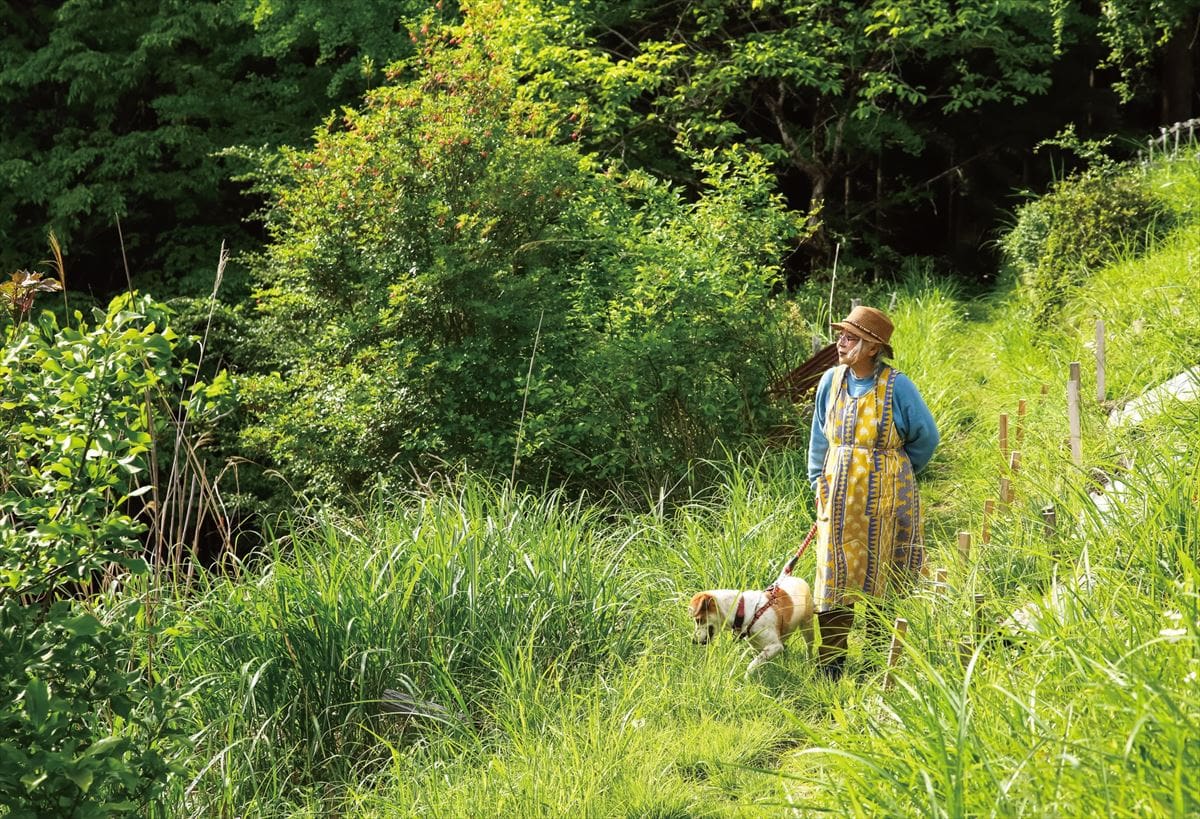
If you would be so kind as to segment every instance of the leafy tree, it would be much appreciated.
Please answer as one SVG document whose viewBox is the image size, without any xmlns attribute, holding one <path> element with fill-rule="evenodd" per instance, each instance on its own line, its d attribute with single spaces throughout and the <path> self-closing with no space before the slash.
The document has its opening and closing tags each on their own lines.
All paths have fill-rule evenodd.
<svg viewBox="0 0 1200 819">
<path fill-rule="evenodd" d="M 1195 36 L 1199 8 L 1194 0 L 1107 0 L 1100 4 L 1098 34 L 1109 50 L 1104 63 L 1119 70 L 1121 76 L 1114 89 L 1128 102 L 1138 93 L 1148 90 L 1148 79 L 1157 58 L 1165 58 L 1162 87 L 1164 94 L 1163 115 L 1167 122 L 1188 118 L 1194 109 L 1195 67 Z M 1173 97 L 1183 97 L 1178 102 Z"/>
<path fill-rule="evenodd" d="M 750 139 L 777 164 L 780 174 L 802 180 L 805 208 L 821 205 L 828 220 L 846 230 L 890 207 L 907 207 L 925 191 L 886 166 L 895 154 L 917 155 L 946 140 L 945 121 L 975 111 L 1019 105 L 1051 88 L 1051 70 L 1067 35 L 1053 5 L 1031 0 L 987 0 L 912 2 L 827 0 L 802 4 L 760 0 L 747 4 L 713 0 L 685 5 L 614 2 L 580 4 L 541 0 L 496 4 L 472 4 L 473 13 L 494 14 L 507 22 L 506 40 L 547 96 L 587 101 L 591 115 L 590 144 L 653 167 L 679 133 L 700 146 L 717 146 Z"/>
<path fill-rule="evenodd" d="M 288 151 L 274 168 L 273 241 L 256 273 L 261 314 L 261 374 L 243 382 L 245 406 L 256 420 L 244 436 L 249 449 L 268 458 L 295 482 L 322 493 L 355 490 L 378 474 L 400 475 L 446 460 L 530 478 L 612 479 L 635 466 L 644 478 L 678 468 L 683 458 L 711 453 L 718 434 L 740 432 L 764 415 L 764 362 L 754 355 L 754 340 L 764 323 L 778 258 L 798 237 L 798 224 L 782 209 L 761 159 L 742 150 L 704 157 L 706 194 L 691 204 L 678 191 L 644 173 L 626 174 L 583 153 L 577 143 L 585 112 L 531 99 L 497 46 L 485 18 L 433 36 L 393 85 L 374 90 L 363 110 L 347 112 L 339 131 L 320 134 L 311 151 Z"/>
<path fill-rule="evenodd" d="M 58 235 L 73 258 L 74 287 L 108 293 L 126 286 L 115 221 L 120 218 L 129 269 L 138 271 L 139 285 L 163 293 L 207 293 L 221 240 L 240 250 L 257 247 L 258 236 L 242 223 L 256 204 L 232 178 L 243 165 L 221 150 L 233 145 L 274 146 L 302 141 L 333 107 L 354 99 L 377 74 L 372 66 L 385 64 L 412 48 L 405 28 L 426 6 L 413 0 L 341 3 L 335 16 L 322 4 L 300 0 L 267 3 L 254 0 L 116 0 L 60 0 L 44 4 L 7 3 L 0 32 L 0 102 L 6 111 L 0 129 L 0 233 L 8 240 L 0 250 L 0 264 L 21 265 L 43 247 L 48 227 Z"/>
</svg>

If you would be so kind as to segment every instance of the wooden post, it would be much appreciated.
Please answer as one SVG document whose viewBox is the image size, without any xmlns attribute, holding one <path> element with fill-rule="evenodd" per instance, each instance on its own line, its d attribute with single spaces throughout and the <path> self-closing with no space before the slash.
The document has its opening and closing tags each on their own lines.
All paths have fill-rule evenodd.
<svg viewBox="0 0 1200 819">
<path fill-rule="evenodd" d="M 1005 476 L 1000 478 L 999 487 L 999 499 L 1001 504 L 1007 505 L 1011 503 L 1012 497 L 1010 482 L 1009 478 Z"/>
<path fill-rule="evenodd" d="M 1070 444 L 1072 459 L 1075 465 L 1081 467 L 1083 462 L 1081 434 L 1079 362 L 1071 362 L 1070 367 L 1070 378 L 1067 385 L 1068 412 Z"/>
<path fill-rule="evenodd" d="M 943 596 L 948 593 L 947 570 L 945 567 L 940 567 L 936 570 L 935 577 L 935 592 L 937 596 Z"/>
<path fill-rule="evenodd" d="M 961 638 L 958 642 L 958 646 L 959 658 L 961 665 L 965 667 L 969 664 L 973 651 L 973 640 L 968 637 Z"/>
<path fill-rule="evenodd" d="M 1045 539 L 1050 540 L 1054 538 L 1056 534 L 1057 525 L 1056 518 L 1056 510 L 1054 505 L 1050 504 L 1042 509 L 1042 517 L 1044 522 L 1043 533 Z"/>
<path fill-rule="evenodd" d="M 1095 348 L 1097 380 L 1097 401 L 1102 404 L 1106 399 L 1105 338 L 1105 323 L 1103 319 L 1097 319 L 1095 327 Z"/>
<path fill-rule="evenodd" d="M 1019 472 L 1021 460 L 1021 452 L 1018 450 L 1012 450 L 1010 457 L 1010 471 L 1014 476 Z"/>
<path fill-rule="evenodd" d="M 883 685 L 884 689 L 890 688 L 892 679 L 892 672 L 898 661 L 901 649 L 907 629 L 908 624 L 906 619 L 899 617 L 895 619 L 894 627 L 894 631 L 890 647 L 886 674 Z"/>
<path fill-rule="evenodd" d="M 1040 389 L 1042 396 L 1048 395 L 1049 387 L 1047 383 L 1042 383 Z"/>
<path fill-rule="evenodd" d="M 1019 450 L 1023 448 L 1023 441 L 1025 420 L 1027 409 L 1027 404 L 1026 399 L 1020 399 L 1018 405 L 1016 432 L 1015 438 L 1016 442 L 1016 448 Z"/>
<path fill-rule="evenodd" d="M 971 545 L 971 533 L 966 531 L 960 531 L 958 534 L 958 549 L 961 560 L 964 566 L 968 565 Z"/>
<path fill-rule="evenodd" d="M 999 415 L 999 446 L 1002 457 L 1007 461 L 1009 452 L 1008 443 L 1008 416 L 1005 412 Z"/>
<path fill-rule="evenodd" d="M 985 500 L 983 512 L 981 539 L 982 544 L 986 545 L 990 543 L 991 536 L 990 527 L 990 519 L 994 511 L 995 505 L 995 500 L 990 498 Z"/>
</svg>

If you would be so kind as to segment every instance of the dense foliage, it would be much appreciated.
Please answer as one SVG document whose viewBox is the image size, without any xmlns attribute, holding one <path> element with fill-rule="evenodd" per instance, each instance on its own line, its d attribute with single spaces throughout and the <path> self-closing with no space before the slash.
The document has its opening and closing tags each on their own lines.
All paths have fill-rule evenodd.
<svg viewBox="0 0 1200 819">
<path fill-rule="evenodd" d="M 295 483 L 328 494 L 360 489 L 379 473 L 398 477 L 448 459 L 503 474 L 598 481 L 631 476 L 650 481 L 764 426 L 771 415 L 765 398 L 771 363 L 763 353 L 779 257 L 800 237 L 801 225 L 782 208 L 763 159 L 742 149 L 694 155 L 705 189 L 695 201 L 642 171 L 630 173 L 583 153 L 576 143 L 585 113 L 529 99 L 485 32 L 467 27 L 431 40 L 403 80 L 371 93 L 366 109 L 346 112 L 343 129 L 320 136 L 314 150 L 289 152 L 274 184 L 277 198 L 271 216 L 273 242 L 257 270 L 261 374 L 246 380 L 245 405 L 255 418 L 244 439 Z"/>
<path fill-rule="evenodd" d="M 240 251 L 256 246 L 259 238 L 242 223 L 255 204 L 231 178 L 243 166 L 218 152 L 233 145 L 272 146 L 302 141 L 333 107 L 356 98 L 385 65 L 412 47 L 403 30 L 427 5 L 410 1 L 340 3 L 337 15 L 328 15 L 325 4 L 300 0 L 267 3 L 254 0 L 121 0 L 112 4 L 84 0 L 59 0 L 51 3 L 7 3 L 0 33 L 0 170 L 0 262 L 11 267 L 29 264 L 44 245 L 46 229 L 53 229 L 78 264 L 68 285 L 103 295 L 126 286 L 121 261 L 125 255 L 141 286 L 166 295 L 207 293 L 221 240 Z M 121 223 L 125 246 L 119 243 L 117 220 Z"/>
<path fill-rule="evenodd" d="M 636 576 L 621 570 L 622 544 L 597 525 L 600 510 L 556 496 L 519 495 L 467 478 L 435 496 L 401 495 L 402 503 L 384 503 L 367 518 L 295 519 L 295 538 L 287 555 L 277 554 L 250 577 L 214 577 L 179 613 L 171 663 L 181 677 L 203 682 L 193 701 L 192 724 L 203 754 L 220 756 L 232 736 L 255 736 L 203 777 L 194 808 L 199 813 L 239 813 L 273 790 L 276 777 L 302 791 L 382 766 L 398 748 L 444 736 L 465 739 L 503 703 L 503 691 L 547 670 L 580 679 L 636 650 L 646 630 L 646 612 L 636 605 L 641 593 Z"/>
<path fill-rule="evenodd" d="M 96 816 L 141 811 L 160 797 L 186 739 L 175 718 L 180 692 L 162 683 L 146 652 L 146 638 L 154 629 L 136 596 L 105 596 L 105 586 L 132 584 L 148 571 L 138 536 L 146 527 L 131 517 L 130 500 L 154 488 L 145 482 L 156 431 L 164 427 L 151 410 L 182 389 L 184 372 L 176 356 L 183 346 L 167 325 L 167 313 L 146 297 L 120 296 L 88 326 L 76 312 L 74 325 L 61 327 L 50 313 L 6 326 L 0 366 L 0 600 L 0 800 L 14 816 Z M 196 385 L 186 407 L 199 412 L 222 387 Z"/>
<path fill-rule="evenodd" d="M 1094 132 L 1147 131 L 1167 117 L 1187 119 L 1194 104 L 1194 4 L 1187 0 L 1076 2 L 818 2 L 799 4 L 713 0 L 685 6 L 640 2 L 442 2 L 345 0 L 335 10 L 315 0 L 117 0 L 57 0 L 47 3 L 6 3 L 0 23 L 0 181 L 0 264 L 29 266 L 53 227 L 75 261 L 73 286 L 105 296 L 126 285 L 116 220 L 136 285 L 165 296 L 205 293 L 221 240 L 238 252 L 256 248 L 264 237 L 249 218 L 263 203 L 238 180 L 245 154 L 301 143 L 336 109 L 383 81 L 383 67 L 412 53 L 411 35 L 464 13 L 494 20 L 503 31 L 494 46 L 519 64 L 522 82 L 572 106 L 585 99 L 593 112 L 584 145 L 666 178 L 699 184 L 690 156 L 675 145 L 681 133 L 698 148 L 750 141 L 772 159 L 778 186 L 794 209 L 825 203 L 825 231 L 794 266 L 798 275 L 829 262 L 835 238 L 855 257 L 887 265 L 890 250 L 977 258 L 1010 189 L 1044 184 L 1045 173 L 1022 160 L 1031 146 L 1074 121 Z M 239 299 L 238 276 L 231 275 L 225 287 Z"/>
<path fill-rule="evenodd" d="M 550 0 L 530 0 L 514 4 L 471 3 L 474 13 L 497 16 L 505 25 L 508 44 L 541 92 L 560 99 L 587 100 L 593 118 L 588 143 L 603 152 L 617 152 L 629 163 L 692 179 L 687 159 L 674 148 L 677 134 L 698 145 L 715 146 L 750 141 L 772 160 L 795 208 L 822 207 L 837 237 L 821 233 L 823 262 L 831 255 L 833 238 L 850 238 L 854 251 L 862 256 L 884 224 L 932 197 L 929 185 L 909 174 L 940 175 L 948 166 L 961 176 L 973 150 L 953 147 L 959 128 L 977 128 L 992 114 L 1022 105 L 1051 90 L 1051 69 L 1078 31 L 1065 23 L 1065 8 L 1032 0 L 909 3 L 830 0 L 797 4 L 713 0 L 685 7 L 645 3 L 607 2 L 583 4 Z M 932 166 L 912 162 L 913 156 L 938 156 Z"/>
</svg>

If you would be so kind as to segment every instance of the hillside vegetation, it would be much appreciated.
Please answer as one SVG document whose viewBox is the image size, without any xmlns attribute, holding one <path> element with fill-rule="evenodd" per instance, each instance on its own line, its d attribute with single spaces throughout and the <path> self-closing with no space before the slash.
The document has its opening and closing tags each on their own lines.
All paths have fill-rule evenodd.
<svg viewBox="0 0 1200 819">
<path fill-rule="evenodd" d="M 849 677 L 833 685 L 818 678 L 798 642 L 752 679 L 744 676 L 748 648 L 730 639 L 694 647 L 684 605 L 693 591 L 716 586 L 762 588 L 812 523 L 812 500 L 799 450 L 730 456 L 710 494 L 678 505 L 666 492 L 637 502 L 527 492 L 469 474 L 452 474 L 402 496 L 362 498 L 359 514 L 311 514 L 280 520 L 265 554 L 164 599 L 171 611 L 160 659 L 190 695 L 186 715 L 196 747 L 172 793 L 168 815 L 354 816 L 744 816 L 772 813 L 913 816 L 1022 815 L 1183 816 L 1200 810 L 1200 661 L 1197 545 L 1200 541 L 1200 402 L 1172 402 L 1137 427 L 1111 428 L 1106 411 L 1196 363 L 1200 167 L 1187 159 L 1119 172 L 1173 220 L 1153 236 L 1107 230 L 1106 266 L 1054 282 L 1055 299 L 1014 278 L 983 299 L 968 299 L 936 280 L 914 275 L 895 297 L 897 363 L 919 384 L 943 430 L 944 444 L 923 479 L 931 569 L 946 568 L 946 585 L 924 584 L 877 618 L 905 617 L 909 631 L 888 688 L 883 647 L 854 634 Z M 1070 362 L 1082 363 L 1082 465 L 1074 465 L 1068 443 L 1067 382 Z M 1097 400 L 1093 351 L 1095 319 L 1106 322 L 1107 400 Z M 1089 494 L 1104 473 L 1124 485 L 1103 513 Z M 1009 446 L 1022 452 L 1018 470 L 1002 457 L 997 438 L 1000 414 L 1009 417 Z M 1009 477 L 1014 499 L 994 505 L 983 544 L 984 507 Z M 969 558 L 960 557 L 958 532 L 973 534 Z M 1048 530 L 1044 510 L 1052 505 L 1058 526 Z M 1019 609 L 1021 628 L 1000 626 Z M 798 570 L 812 575 L 811 553 Z"/>
</svg>

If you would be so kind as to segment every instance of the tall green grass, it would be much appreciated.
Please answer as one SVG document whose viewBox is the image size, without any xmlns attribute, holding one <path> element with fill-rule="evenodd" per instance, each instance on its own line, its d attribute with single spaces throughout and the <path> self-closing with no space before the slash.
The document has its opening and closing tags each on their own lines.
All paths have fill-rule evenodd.
<svg viewBox="0 0 1200 819">
<path fill-rule="evenodd" d="M 214 575 L 195 598 L 186 598 L 175 628 L 176 676 L 200 682 L 194 701 L 198 743 L 211 764 L 195 777 L 187 802 L 198 816 L 216 809 L 237 813 L 261 801 L 324 799 L 329 784 L 351 780 L 390 758 L 389 747 L 437 739 L 469 747 L 494 726 L 500 696 L 510 687 L 533 687 L 543 676 L 574 676 L 630 654 L 642 642 L 646 621 L 639 575 L 617 570 L 631 539 L 609 536 L 594 509 L 551 495 L 540 499 L 467 480 L 443 493 L 409 497 L 352 520 L 322 515 L 296 524 L 286 540 L 236 579 Z M 394 689 L 449 711 L 434 717 L 403 719 L 388 712 L 384 689 Z"/>
<path fill-rule="evenodd" d="M 1197 608 L 1200 476 L 1195 455 L 1200 449 L 1200 407 L 1180 403 L 1134 430 L 1112 429 L 1096 396 L 1091 340 L 1095 318 L 1106 319 L 1109 399 L 1129 398 L 1195 363 L 1197 230 L 1187 226 L 1154 251 L 1098 272 L 1070 298 L 1059 322 L 1033 325 L 1015 300 L 990 302 L 949 368 L 928 371 L 926 383 L 947 385 L 966 414 L 948 434 L 941 469 L 926 490 L 936 522 L 930 546 L 933 564 L 948 567 L 951 587 L 945 595 L 926 588 L 896 606 L 911 626 L 894 689 L 858 688 L 846 719 L 823 720 L 810 745 L 782 764 L 807 809 L 868 816 L 1186 816 L 1200 811 L 1200 731 L 1200 612 Z M 1027 399 L 1020 472 L 1012 476 L 1017 500 L 994 515 L 991 545 L 979 544 L 983 500 L 997 497 L 998 477 L 1008 473 L 996 439 L 999 413 L 1008 412 L 1012 447 L 1019 399 Z M 1066 445 L 1065 379 L 1070 361 L 1082 362 L 1085 440 L 1083 469 L 1072 465 Z M 1103 515 L 1091 499 L 1099 472 L 1116 476 L 1127 488 Z M 1029 628 L 1014 635 L 998 624 L 1019 607 L 1040 612 Z M 959 562 L 952 529 L 972 530 L 976 539 L 970 564 Z M 1057 509 L 1058 531 L 1045 532 L 1040 512 L 1048 504 Z M 1186 167 L 1178 186 L 1194 190 L 1195 167 Z M 982 617 L 975 616 L 975 594 L 983 595 Z M 1088 583 L 1074 581 L 1087 568 Z"/>
</svg>

